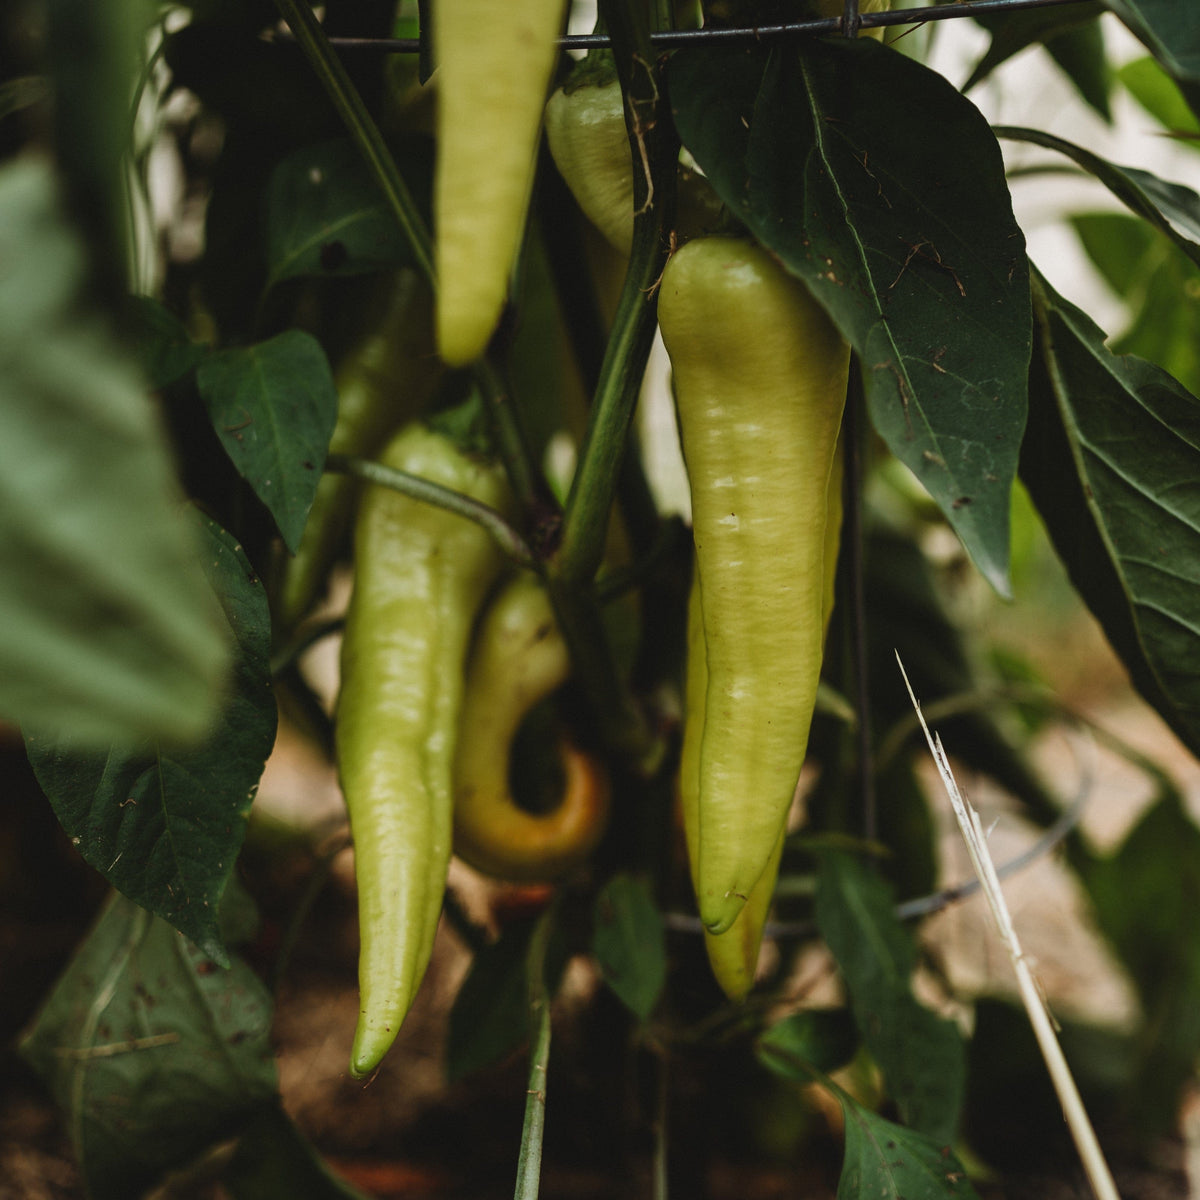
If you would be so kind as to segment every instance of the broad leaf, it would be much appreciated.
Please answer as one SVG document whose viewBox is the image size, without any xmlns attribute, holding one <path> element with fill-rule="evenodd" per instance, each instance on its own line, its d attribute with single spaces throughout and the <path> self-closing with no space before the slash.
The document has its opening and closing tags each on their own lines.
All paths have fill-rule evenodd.
<svg viewBox="0 0 1200 1200">
<path fill-rule="evenodd" d="M 124 1200 L 142 1194 L 166 1169 L 183 1165 L 215 1141 L 236 1131 L 243 1116 L 275 1094 L 277 1083 L 270 1040 L 271 1000 L 261 982 L 239 958 L 224 971 L 166 924 L 124 898 L 114 897 L 55 987 L 22 1044 L 21 1051 L 47 1083 L 63 1112 L 90 1195 L 96 1200 Z"/>
<path fill-rule="evenodd" d="M 823 857 L 819 873 L 816 912 L 817 924 L 843 974 L 858 1027 L 906 1124 L 944 1144 L 954 1140 L 965 1083 L 965 1055 L 962 1040 L 953 1023 L 940 1018 L 917 1002 L 911 991 L 911 976 L 916 960 L 911 937 L 897 919 L 890 889 L 866 864 L 836 852 Z"/>
<path fill-rule="evenodd" d="M 849 1064 L 858 1050 L 859 1037 L 851 1015 L 846 1008 L 810 1009 L 797 1012 L 771 1026 L 759 1040 L 759 1057 L 769 1063 L 772 1057 L 801 1061 L 824 1073 L 831 1073 Z"/>
<path fill-rule="evenodd" d="M 1181 1090 L 1194 1076 L 1195 1063 L 1200 1053 L 1200 880 L 1200 831 L 1187 815 L 1177 793 L 1166 794 L 1147 811 L 1114 854 L 1079 864 L 1079 872 L 1093 903 L 1098 924 L 1126 968 L 1137 989 L 1145 1019 L 1138 1035 L 1140 1059 L 1131 1097 L 1131 1118 L 1146 1132 L 1165 1132 L 1176 1119 Z"/>
<path fill-rule="evenodd" d="M 1117 71 L 1118 80 L 1127 88 L 1138 104 L 1168 130 L 1178 134 L 1189 135 L 1193 138 L 1200 138 L 1200 121 L 1188 106 L 1178 87 L 1150 55 L 1127 63 Z M 1182 144 L 1196 146 L 1197 141 L 1185 139 Z"/>
<path fill-rule="evenodd" d="M 630 1010 L 644 1020 L 650 1015 L 661 993 L 666 977 L 665 933 L 661 915 L 655 905 L 648 885 L 642 880 L 626 875 L 616 875 L 608 882 L 597 897 L 594 909 L 593 951 L 600 965 L 605 981 Z"/>
<path fill-rule="evenodd" d="M 233 689 L 205 741 L 196 749 L 180 752 L 152 744 L 106 752 L 88 751 L 70 737 L 54 739 L 26 732 L 26 744 L 31 764 L 61 823 L 85 859 L 128 897 L 171 923 L 219 963 L 227 962 L 217 923 L 217 909 L 244 837 L 245 821 L 275 734 L 276 713 L 268 675 L 269 619 L 264 590 L 238 545 L 213 523 L 207 521 L 208 569 L 238 651 Z"/>
<path fill-rule="evenodd" d="M 863 1107 L 812 1064 L 783 1022 L 768 1032 L 757 1044 L 758 1058 L 777 1075 L 803 1083 L 818 1083 L 835 1096 L 841 1104 L 845 1126 L 845 1154 L 837 1195 L 839 1200 L 971 1200 L 976 1196 L 963 1167 L 946 1141 L 894 1123 Z"/>
<path fill-rule="evenodd" d="M 1178 83 L 1193 112 L 1200 117 L 1200 8 L 1191 0 L 1106 0 L 1107 5 L 1147 47 Z"/>
<path fill-rule="evenodd" d="M 327 358 L 319 343 L 310 334 L 294 329 L 252 346 L 222 351 L 211 355 L 199 368 L 196 381 L 216 431 L 231 460 L 270 511 L 290 551 L 296 552 L 321 474 L 337 415 L 338 395 Z"/>
<path fill-rule="evenodd" d="M 846 1140 L 845 1157 L 837 1194 L 839 1200 L 945 1200 L 952 1198 L 963 1200 L 976 1196 L 965 1169 L 952 1152 L 948 1144 L 890 1122 L 853 1101 L 846 1093 L 839 1096 L 845 1121 Z"/>
<path fill-rule="evenodd" d="M 1200 264 L 1200 194 L 1184 185 L 1162 180 L 1148 172 L 1111 163 L 1074 144 L 1037 130 L 998 126 L 995 131 L 1000 137 L 1029 142 L 1057 151 L 1069 157 L 1099 180 L 1130 209 L 1169 237 L 1194 261 Z"/>
<path fill-rule="evenodd" d="M 135 351 L 152 389 L 162 389 L 178 381 L 202 362 L 208 353 L 208 347 L 192 341 L 185 326 L 160 303 L 147 297 L 131 296 L 124 314 L 125 330 L 133 340 Z"/>
<path fill-rule="evenodd" d="M 782 45 L 770 51 L 715 48 L 681 50 L 670 62 L 671 97 L 681 137 L 723 200 L 825 307 L 860 357 L 872 422 L 893 452 L 911 468 L 940 506 L 984 575 L 1001 593 L 1008 593 L 1009 500 L 1025 418 L 1030 315 L 1024 238 L 1014 220 L 998 145 L 979 112 L 941 76 L 869 39 Z M 938 112 L 938 135 L 929 137 L 929 113 Z"/>
<path fill-rule="evenodd" d="M 412 264 L 412 253 L 393 214 L 356 146 L 344 138 L 300 148 L 278 164 L 273 173 L 266 194 L 266 246 L 269 286 L 294 277 L 352 275 Z M 415 142 L 406 144 L 404 159 L 406 180 L 419 197 L 429 193 L 428 152 Z"/>
<path fill-rule="evenodd" d="M 272 1101 L 257 1109 L 242 1126 L 237 1149 L 221 1180 L 234 1200 L 295 1200 L 298 1196 L 308 1200 L 370 1200 L 367 1196 L 336 1175 L 319 1156 L 277 1101 Z"/>
<path fill-rule="evenodd" d="M 509 1055 L 526 1042 L 529 1031 L 527 957 L 533 925 L 530 921 L 508 926 L 497 940 L 476 953 L 469 971 L 458 991 L 449 1015 L 446 1056 L 446 1070 L 449 1080 L 454 1082 Z"/>
<path fill-rule="evenodd" d="M 218 609 L 204 583 L 198 537 L 183 516 L 183 499 L 144 381 L 99 318 L 81 308 L 84 250 L 60 214 L 53 178 L 43 160 L 33 157 L 0 168 L 0 375 L 0 714 L 35 730 L 66 733 L 93 747 L 151 736 L 184 743 L 200 738 L 216 708 L 229 663 Z"/>
<path fill-rule="evenodd" d="M 1089 255 L 1114 291 L 1129 303 L 1135 316 L 1130 326 L 1109 341 L 1116 354 L 1133 354 L 1160 365 L 1194 394 L 1200 394 L 1200 267 L 1164 238 L 1156 234 L 1135 218 L 1108 213 L 1078 215 L 1071 221 Z"/>
<path fill-rule="evenodd" d="M 1192 751 L 1200 750 L 1200 494 L 1200 401 L 1160 368 L 1136 357 L 1112 355 L 1095 323 L 1038 279 L 1037 288 L 1042 344 L 1031 378 L 1031 418 L 1022 459 L 1022 476 L 1077 590 L 1101 624 L 1140 692 Z"/>
<path fill-rule="evenodd" d="M 1044 9 L 974 15 L 974 20 L 991 34 L 991 44 L 960 89 L 966 93 L 1004 62 L 1033 44 L 1042 43 L 1085 100 L 1107 122 L 1111 117 L 1108 100 L 1109 72 L 1104 53 L 1104 43 L 1094 4 L 1087 2 Z"/>
</svg>

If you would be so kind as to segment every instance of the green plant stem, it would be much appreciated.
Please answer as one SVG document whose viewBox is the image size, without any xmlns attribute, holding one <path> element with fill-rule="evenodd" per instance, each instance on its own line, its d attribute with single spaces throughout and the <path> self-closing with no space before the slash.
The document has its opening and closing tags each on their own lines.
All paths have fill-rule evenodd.
<svg viewBox="0 0 1200 1200">
<path fill-rule="evenodd" d="M 455 513 L 478 524 L 488 532 L 508 557 L 519 566 L 536 567 L 535 556 L 519 532 L 496 510 L 457 492 L 417 476 L 371 461 L 344 455 L 329 455 L 324 468 L 331 472 L 348 474 Z"/>
<path fill-rule="evenodd" d="M 613 41 L 614 55 L 626 106 L 634 184 L 635 219 L 632 252 L 603 363 L 578 464 L 566 505 L 562 540 L 551 570 L 565 580 L 576 582 L 593 579 L 602 559 L 607 525 L 636 403 L 656 328 L 657 286 L 669 252 L 666 232 L 674 218 L 675 176 L 679 145 L 662 86 L 661 74 L 651 51 L 644 11 L 636 0 L 608 0 L 599 7 Z"/>
<path fill-rule="evenodd" d="M 622 44 L 641 48 L 640 71 L 635 70 L 635 49 L 622 56 L 634 84 L 639 119 L 631 136 L 637 175 L 634 200 L 643 207 L 635 221 L 634 254 L 618 314 L 619 337 L 613 336 L 602 372 L 600 418 L 585 444 L 583 471 L 572 490 L 576 507 L 577 549 L 565 558 L 567 580 L 550 591 L 581 684 L 614 747 L 642 771 L 660 762 L 662 751 L 618 677 L 594 596 L 588 587 L 601 561 L 607 522 L 629 422 L 655 330 L 654 286 L 665 261 L 664 228 L 673 211 L 675 163 L 679 148 L 650 56 L 647 29 L 635 39 L 631 33 Z M 275 1 L 385 194 L 425 276 L 435 286 L 430 235 L 375 124 L 310 9 L 298 0 Z M 551 544 L 558 527 L 558 514 L 544 503 L 550 493 L 530 459 L 517 414 L 497 369 L 484 360 L 473 367 L 512 486 L 542 544 Z M 497 514 L 420 480 L 367 463 L 331 456 L 326 469 L 345 471 L 448 508 L 484 525 L 517 564 L 538 567 L 539 559 L 522 536 Z M 640 169 L 642 144 L 656 173 L 648 180 Z M 632 16 L 621 29 L 633 29 Z"/>
<path fill-rule="evenodd" d="M 515 1191 L 515 1200 L 537 1200 L 539 1193 L 546 1104 L 546 1086 L 551 1036 L 550 1004 L 545 982 L 545 962 L 555 909 L 552 905 L 540 917 L 532 935 L 527 958 L 527 981 L 532 1039 L 526 1104 Z"/>
<path fill-rule="evenodd" d="M 301 0 L 275 0 L 279 12 L 288 25 L 376 178 L 413 252 L 417 266 L 431 286 L 436 290 L 430 234 L 382 136 L 309 5 Z"/>
<path fill-rule="evenodd" d="M 385 196 L 412 251 L 418 268 L 435 291 L 437 284 L 433 263 L 431 234 L 406 185 L 379 130 L 309 6 L 297 0 L 276 0 L 277 7 L 287 22 Z M 502 457 L 508 469 L 514 492 L 526 510 L 537 516 L 551 492 L 533 466 L 508 391 L 494 367 L 482 360 L 471 369 L 483 394 Z"/>
</svg>

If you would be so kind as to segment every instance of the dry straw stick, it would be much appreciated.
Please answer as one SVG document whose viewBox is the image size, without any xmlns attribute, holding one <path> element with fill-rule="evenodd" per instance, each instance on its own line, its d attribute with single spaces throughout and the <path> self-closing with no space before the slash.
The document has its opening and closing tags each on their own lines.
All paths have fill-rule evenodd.
<svg viewBox="0 0 1200 1200">
<path fill-rule="evenodd" d="M 922 730 L 948 794 L 974 869 L 986 897 L 997 930 L 1013 963 L 1021 996 L 1090 1184 L 1097 1200 L 1120 1200 L 1116 1187 L 1056 1035 L 1045 1000 L 1022 951 L 999 882 L 977 811 L 962 794 L 955 780 L 939 736 L 931 734 L 897 651 L 897 660 Z"/>
</svg>

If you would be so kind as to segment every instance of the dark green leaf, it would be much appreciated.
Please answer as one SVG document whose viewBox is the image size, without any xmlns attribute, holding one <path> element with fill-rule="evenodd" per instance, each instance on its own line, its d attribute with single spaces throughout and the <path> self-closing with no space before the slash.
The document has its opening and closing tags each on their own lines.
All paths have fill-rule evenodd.
<svg viewBox="0 0 1200 1200">
<path fill-rule="evenodd" d="M 1104 345 L 1103 332 L 1039 278 L 1037 287 L 1042 346 L 1031 377 L 1031 418 L 1022 459 L 1022 476 L 1077 590 L 1099 621 L 1142 695 L 1192 750 L 1200 749 L 1200 511 L 1200 401 L 1160 368 L 1139 358 L 1114 356 Z"/>
<path fill-rule="evenodd" d="M 648 885 L 644 880 L 627 875 L 615 875 L 598 894 L 594 909 L 593 950 L 607 983 L 628 1008 L 642 1019 L 647 1018 L 656 1004 L 665 981 L 666 971 L 665 935 L 663 922 Z"/>
<path fill-rule="evenodd" d="M 126 217 L 123 188 L 123 157 L 130 146 L 132 130 L 128 103 L 142 66 L 146 35 L 155 12 L 148 0 L 126 0 L 122 3 L 91 4 L 84 0 L 49 0 L 42 6 L 46 57 L 54 95 L 52 110 L 56 166 L 70 213 L 89 247 L 90 284 L 107 303 L 118 303 L 124 293 Z"/>
<path fill-rule="evenodd" d="M 819 872 L 816 911 L 817 924 L 843 974 L 858 1027 L 906 1124 L 944 1143 L 954 1140 L 965 1081 L 965 1056 L 962 1040 L 955 1026 L 919 1004 L 911 992 L 910 977 L 915 964 L 915 952 L 909 932 L 898 922 L 890 889 L 867 865 L 840 853 L 823 856 Z"/>
<path fill-rule="evenodd" d="M 131 296 L 124 314 L 126 331 L 132 339 L 137 355 L 151 388 L 157 390 L 176 382 L 196 367 L 208 355 L 208 348 L 192 341 L 185 326 L 160 303 L 148 297 Z"/>
<path fill-rule="evenodd" d="M 802 1010 L 771 1026 L 759 1040 L 759 1057 L 775 1070 L 779 1062 L 804 1062 L 824 1073 L 830 1073 L 847 1065 L 858 1051 L 859 1039 L 853 1019 L 848 1009 Z M 793 1069 L 784 1073 L 793 1078 L 797 1076 Z"/>
<path fill-rule="evenodd" d="M 864 1108 L 844 1093 L 840 1093 L 846 1133 L 845 1157 L 837 1194 L 839 1200 L 944 1200 L 951 1197 L 962 1200 L 976 1196 L 965 1169 L 952 1152 L 949 1144 L 895 1124 Z"/>
<path fill-rule="evenodd" d="M 1010 496 L 1024 420 L 1031 327 L 1024 238 L 1014 220 L 998 145 L 979 112 L 941 76 L 869 39 L 800 43 L 766 52 L 708 48 L 680 51 L 670 64 L 671 95 L 681 136 L 726 204 L 811 290 L 859 354 L 873 423 L 894 453 L 912 469 L 939 504 L 989 582 L 1007 595 Z M 938 136 L 929 136 L 929 113 L 938 113 Z"/>
<path fill-rule="evenodd" d="M 410 248 L 392 212 L 357 148 L 349 140 L 339 139 L 301 148 L 279 163 L 271 177 L 266 194 L 268 285 L 301 276 L 355 275 L 413 263 Z M 411 143 L 403 163 L 407 182 L 421 193 L 428 191 L 428 164 L 424 150 Z"/>
<path fill-rule="evenodd" d="M 294 328 L 256 345 L 214 353 L 198 368 L 197 383 L 218 436 L 236 467 L 270 511 L 290 551 L 296 552 L 321 474 L 337 414 L 337 391 L 327 358 L 319 343 L 310 335 Z"/>
<path fill-rule="evenodd" d="M 1098 18 L 1046 40 L 1046 50 L 1058 66 L 1071 81 L 1082 98 L 1104 121 L 1111 123 L 1110 95 L 1112 83 L 1112 71 L 1106 57 L 1103 30 Z"/>
<path fill-rule="evenodd" d="M 1180 133 L 1200 135 L 1200 122 L 1188 106 L 1178 87 L 1150 55 L 1125 64 L 1118 72 L 1118 78 L 1139 104 L 1168 130 Z M 1183 143 L 1197 145 L 1196 141 Z"/>
<path fill-rule="evenodd" d="M 206 522 L 210 582 L 221 600 L 229 630 L 238 647 L 234 688 L 206 739 L 198 748 L 180 753 L 148 744 L 136 750 L 86 751 L 69 737 L 55 739 L 27 733 L 26 744 L 32 765 L 63 826 L 85 859 L 128 897 L 167 920 L 221 964 L 227 961 L 217 922 L 217 910 L 244 836 L 246 817 L 275 734 L 276 713 L 268 676 L 269 618 L 264 590 L 238 545 L 212 522 Z"/>
<path fill-rule="evenodd" d="M 1114 353 L 1136 355 L 1164 368 L 1194 394 L 1200 394 L 1200 269 L 1190 258 L 1135 218 L 1117 214 L 1083 214 L 1071 220 L 1088 253 L 1114 291 L 1127 301 L 1134 313 L 1131 325 L 1110 342 Z"/>
<path fill-rule="evenodd" d="M 1200 831 L 1185 812 L 1178 793 L 1165 794 L 1148 810 L 1115 853 L 1080 864 L 1080 875 L 1093 903 L 1097 921 L 1136 985 L 1144 1016 L 1138 1039 L 1140 1055 L 1130 1114 L 1144 1132 L 1165 1132 L 1175 1122 L 1182 1088 L 1193 1078 L 1195 1061 L 1200 1053 Z"/>
<path fill-rule="evenodd" d="M 476 953 L 470 970 L 457 994 L 449 1016 L 446 1069 L 449 1080 L 454 1082 L 507 1056 L 524 1044 L 529 1035 L 529 1007 L 526 962 L 532 928 L 531 922 L 507 926 L 498 940 Z"/>
<path fill-rule="evenodd" d="M 845 1124 L 845 1156 L 837 1195 L 840 1200 L 945 1200 L 948 1196 L 968 1200 L 976 1195 L 961 1164 L 953 1154 L 949 1142 L 890 1122 L 858 1104 L 853 1098 L 814 1067 L 786 1029 L 778 1035 L 779 1024 L 759 1040 L 757 1051 L 762 1062 L 777 1075 L 803 1083 L 818 1083 L 836 1096 L 842 1107 Z"/>
<path fill-rule="evenodd" d="M 182 743 L 199 738 L 212 719 L 229 666 L 219 611 L 203 581 L 199 540 L 182 515 L 183 499 L 144 382 L 100 320 L 80 308 L 84 251 L 61 217 L 51 174 L 43 159 L 27 158 L 0 168 L 0 481 L 0 713 L 34 730 L 65 731 L 92 747 L 153 736 Z"/>
<path fill-rule="evenodd" d="M 165 1170 L 186 1163 L 211 1143 L 236 1131 L 243 1116 L 276 1092 L 277 1081 L 269 1038 L 271 1003 L 268 993 L 246 964 L 237 959 L 224 971 L 166 924 L 124 898 L 115 896 L 65 971 L 20 1047 L 54 1094 L 64 1114 L 89 1191 L 94 1200 L 126 1200 L 141 1193 Z"/>
<path fill-rule="evenodd" d="M 1200 117 L 1200 7 L 1191 0 L 1106 0 L 1107 5 L 1147 47 L 1178 83 L 1193 112 Z"/>
<path fill-rule="evenodd" d="M 1146 171 L 1113 164 L 1072 143 L 1037 130 L 997 126 L 996 133 L 1001 137 L 1025 141 L 1055 150 L 1069 157 L 1102 182 L 1129 208 L 1169 237 L 1196 262 L 1200 264 L 1200 195 L 1188 186 L 1162 180 Z"/>
<path fill-rule="evenodd" d="M 960 90 L 967 92 L 1004 62 L 1033 44 L 1043 43 L 1087 102 L 1107 121 L 1110 117 L 1108 105 L 1108 70 L 1105 62 L 1103 37 L 1092 2 L 1045 9 L 975 15 L 973 19 L 991 34 L 990 45 Z"/>
<path fill-rule="evenodd" d="M 332 1172 L 276 1100 L 263 1106 L 244 1123 L 236 1152 L 222 1179 L 234 1200 L 331 1200 L 369 1200 L 366 1196 Z"/>
<path fill-rule="evenodd" d="M 1117 295 L 1133 302 L 1133 293 L 1143 287 L 1147 270 L 1147 261 L 1157 243 L 1162 244 L 1153 229 L 1144 222 L 1127 214 L 1106 212 L 1074 215 L 1070 220 L 1086 252 L 1109 286 Z"/>
<path fill-rule="evenodd" d="M 1021 1172 L 1056 1171 L 1075 1152 L 1063 1112 L 1024 1006 L 1009 1000 L 985 996 L 975 999 L 973 1029 L 968 1049 L 969 1075 L 963 1132 L 968 1144 L 992 1166 Z M 1089 1116 L 1100 1130 L 1131 1127 L 1130 1117 L 1141 1109 L 1142 1100 L 1134 1090 L 1136 1059 L 1135 1035 L 1126 1031 L 1073 1022 L 1058 1011 L 1058 1037 Z"/>
<path fill-rule="evenodd" d="M 507 925 L 498 940 L 477 952 L 467 976 L 459 990 L 450 1013 L 446 1057 L 447 1077 L 453 1082 L 504 1058 L 526 1042 L 530 1031 L 529 960 L 531 940 L 538 918 Z M 557 924 L 551 930 L 543 964 L 547 995 L 555 993 L 569 959 Z"/>
</svg>

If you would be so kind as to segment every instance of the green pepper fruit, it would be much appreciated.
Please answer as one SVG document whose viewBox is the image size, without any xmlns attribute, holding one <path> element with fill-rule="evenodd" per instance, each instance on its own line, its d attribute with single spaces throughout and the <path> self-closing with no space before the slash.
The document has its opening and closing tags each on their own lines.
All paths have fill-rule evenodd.
<svg viewBox="0 0 1200 1200">
<path fill-rule="evenodd" d="M 556 41 L 565 13 L 565 0 L 523 0 L 511 5 L 490 0 L 434 0 L 433 33 L 438 62 L 438 111 L 434 203 L 438 349 L 446 364 L 463 367 L 483 353 L 502 312 L 529 205 L 544 105 L 557 53 Z"/>
<path fill-rule="evenodd" d="M 339 774 L 354 837 L 360 930 L 360 1013 L 351 1056 L 351 1072 L 359 1078 L 373 1071 L 390 1047 L 413 1000 L 431 954 L 440 913 L 451 846 L 453 765 L 467 651 L 477 613 L 504 566 L 504 558 L 488 533 L 464 517 L 373 484 L 365 488 L 356 527 L 355 580 L 344 632 L 336 731 Z M 390 443 L 381 461 L 503 510 L 509 505 L 507 485 L 499 467 L 465 455 L 450 439 L 417 423 L 402 430 Z"/>
<path fill-rule="evenodd" d="M 786 836 L 786 825 L 781 831 L 763 872 L 728 930 L 718 935 L 704 930 L 706 948 L 715 979 L 728 997 L 740 1002 L 753 985 L 764 930 L 774 892 Z M 688 611 L 688 637 L 685 721 L 703 731 L 707 693 L 707 656 L 699 593 L 694 572 Z M 840 438 L 827 490 L 827 512 L 824 543 L 823 637 L 827 633 L 834 605 L 837 561 L 840 548 L 843 470 Z M 701 737 L 686 739 L 680 767 L 680 802 L 688 847 L 698 846 L 699 816 L 699 764 Z M 696 854 L 689 855 L 694 889 L 697 885 Z"/>
<path fill-rule="evenodd" d="M 681 777 L 681 787 L 694 787 L 697 819 L 691 846 L 701 921 L 714 935 L 728 931 L 773 858 L 797 784 L 816 698 L 823 652 L 828 494 L 848 376 L 849 349 L 814 298 L 763 249 L 742 239 L 710 238 L 692 241 L 671 258 L 663 275 L 658 317 L 672 365 L 678 417 L 691 489 L 699 607 L 704 637 L 706 681 L 700 719 L 686 721 L 683 756 L 696 755 L 695 771 Z"/>
<path fill-rule="evenodd" d="M 433 350 L 430 292 L 413 269 L 397 271 L 379 318 L 339 364 L 335 380 L 338 393 L 338 416 L 329 447 L 329 453 L 368 458 L 376 454 L 392 433 L 418 416 L 435 392 L 445 370 Z M 360 484 L 349 475 L 326 473 L 320 479 L 297 552 L 284 565 L 275 603 L 277 628 L 291 631 L 319 598 L 347 531 Z"/>
</svg>

